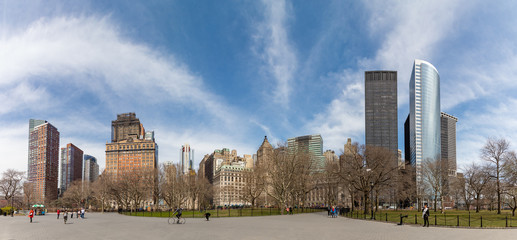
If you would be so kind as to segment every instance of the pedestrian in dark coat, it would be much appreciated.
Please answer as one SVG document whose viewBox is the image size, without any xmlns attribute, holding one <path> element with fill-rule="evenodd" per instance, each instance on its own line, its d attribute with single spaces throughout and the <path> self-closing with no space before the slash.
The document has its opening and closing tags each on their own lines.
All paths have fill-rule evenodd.
<svg viewBox="0 0 517 240">
<path fill-rule="evenodd" d="M 423 227 L 429 227 L 429 216 L 430 214 L 429 209 L 426 203 L 422 213 L 424 219 L 424 223 Z"/>
</svg>

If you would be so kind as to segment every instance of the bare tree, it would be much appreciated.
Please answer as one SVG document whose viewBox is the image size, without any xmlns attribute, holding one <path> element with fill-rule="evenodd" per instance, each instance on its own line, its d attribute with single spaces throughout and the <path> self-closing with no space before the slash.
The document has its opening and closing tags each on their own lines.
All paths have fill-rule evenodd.
<svg viewBox="0 0 517 240">
<path fill-rule="evenodd" d="M 284 209 L 288 204 L 289 199 L 292 199 L 296 182 L 299 179 L 297 175 L 303 167 L 304 159 L 297 153 L 290 153 L 285 146 L 280 146 L 274 150 L 271 156 L 271 159 L 267 165 L 267 170 L 268 174 L 267 181 L 267 194 L 275 200 L 280 208 Z M 284 214 L 283 209 L 281 214 Z"/>
<path fill-rule="evenodd" d="M 415 167 L 410 164 L 406 164 L 403 169 L 398 170 L 396 175 L 394 181 L 396 185 L 396 192 L 397 208 L 405 208 L 410 207 L 411 203 L 416 199 L 416 180 L 415 182 L 416 174 Z"/>
<path fill-rule="evenodd" d="M 355 190 L 362 193 L 364 201 L 363 200 L 364 213 L 368 214 L 368 200 L 370 191 L 385 186 L 389 181 L 393 179 L 394 173 L 397 168 L 394 154 L 390 151 L 381 147 L 359 145 L 355 142 L 352 151 L 347 151 L 340 157 L 340 170 L 339 177 L 351 187 L 351 192 Z"/>
<path fill-rule="evenodd" d="M 188 193 L 186 189 L 186 183 L 184 175 L 181 173 L 179 164 L 175 164 L 177 165 L 165 166 L 164 165 L 162 175 L 160 179 L 160 189 L 161 195 L 164 200 L 170 208 L 182 207 L 186 201 L 188 197 Z"/>
<path fill-rule="evenodd" d="M 25 172 L 19 171 L 12 169 L 7 169 L 4 173 L 3 171 L 2 177 L 0 180 L 0 190 L 4 195 L 5 200 L 12 202 L 11 203 L 11 207 L 13 207 L 14 203 L 14 197 L 20 193 L 20 189 L 22 186 L 21 181 L 23 180 Z"/>
<path fill-rule="evenodd" d="M 29 181 L 25 182 L 24 181 L 23 188 L 24 198 L 27 205 L 27 208 L 30 208 L 32 200 L 34 196 L 34 184 L 31 182 L 27 182 Z"/>
<path fill-rule="evenodd" d="M 496 180 L 497 207 L 497 213 L 500 214 L 501 212 L 501 195 L 503 191 L 501 183 L 501 174 L 503 165 L 505 161 L 508 156 L 510 149 L 510 143 L 506 139 L 500 138 L 502 139 L 489 138 L 484 146 L 481 150 L 481 154 L 482 158 L 490 164 L 494 169 L 495 176 L 491 176 Z"/>
<path fill-rule="evenodd" d="M 426 159 L 424 162 L 422 169 L 423 169 L 422 173 L 424 182 L 428 187 L 434 200 L 434 211 L 437 212 L 437 202 L 438 198 L 440 198 L 442 213 L 444 210 L 443 206 L 444 196 L 444 192 L 445 184 L 447 176 L 447 172 L 443 170 L 446 169 L 443 165 L 445 161 L 441 161 L 438 157 L 437 159 Z"/>
<path fill-rule="evenodd" d="M 73 208 L 80 207 L 83 200 L 82 187 L 82 185 L 81 180 L 77 180 L 73 182 L 72 182 L 65 192 L 64 191 L 63 196 L 61 199 L 61 204 L 62 204 L 66 207 Z"/>
<path fill-rule="evenodd" d="M 250 203 L 252 207 L 256 207 L 257 200 L 265 190 L 265 170 L 262 165 L 256 166 L 253 170 L 249 171 L 243 171 L 243 178 L 245 182 L 243 187 L 241 193 L 243 200 Z"/>
<path fill-rule="evenodd" d="M 461 177 L 453 177 L 450 182 L 450 186 L 449 193 L 452 198 L 454 201 L 456 210 L 458 210 L 460 201 L 464 200 L 463 197 L 465 194 L 466 189 L 465 188 L 465 180 L 463 176 Z M 468 210 L 470 206 L 470 201 L 465 201 L 465 204 Z"/>
<path fill-rule="evenodd" d="M 92 185 L 94 196 L 100 204 L 101 210 L 104 214 L 105 207 L 107 206 L 110 199 L 111 194 L 113 186 L 112 176 L 106 172 L 101 175 L 98 178 Z"/>
<path fill-rule="evenodd" d="M 476 212 L 479 212 L 480 207 L 481 203 L 481 198 L 485 189 L 491 178 L 489 172 L 486 167 L 482 167 L 474 163 L 471 165 L 465 168 L 464 176 L 466 183 L 467 187 L 467 191 L 470 191 L 475 201 L 476 208 Z"/>
<path fill-rule="evenodd" d="M 508 156 L 503 167 L 503 173 L 505 181 L 504 182 L 506 191 L 505 192 L 506 196 L 505 201 L 506 205 L 512 210 L 512 216 L 515 216 L 515 212 L 517 209 L 517 154 L 512 151 Z"/>
</svg>

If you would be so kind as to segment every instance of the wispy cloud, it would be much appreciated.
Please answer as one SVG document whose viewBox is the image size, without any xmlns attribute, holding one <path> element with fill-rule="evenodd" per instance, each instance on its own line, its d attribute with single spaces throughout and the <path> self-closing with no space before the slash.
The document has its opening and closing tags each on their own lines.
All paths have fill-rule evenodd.
<svg viewBox="0 0 517 240">
<path fill-rule="evenodd" d="M 289 4 L 283 0 L 279 1 L 265 0 L 261 2 L 263 3 L 265 10 L 265 21 L 259 24 L 255 38 L 256 42 L 255 51 L 265 64 L 264 69 L 266 78 L 273 78 L 276 83 L 271 89 L 273 93 L 273 98 L 274 102 L 278 103 L 285 108 L 289 105 L 290 94 L 292 93 L 293 78 L 296 72 L 298 63 L 295 48 L 290 44 L 288 32 Z"/>
<path fill-rule="evenodd" d="M 26 29 L 10 33 L 8 37 L 0 42 L 0 72 L 1 78 L 0 85 L 3 89 L 14 90 L 18 89 L 25 84 L 35 85 L 40 93 L 47 91 L 46 86 L 53 84 L 73 86 L 80 90 L 87 90 L 93 93 L 97 97 L 117 105 L 117 100 L 126 100 L 130 98 L 136 100 L 144 100 L 151 103 L 165 100 L 178 103 L 186 103 L 201 108 L 227 123 L 233 120 L 228 107 L 221 103 L 222 99 L 218 96 L 204 89 L 202 77 L 194 73 L 186 66 L 170 55 L 165 55 L 143 44 L 136 43 L 124 38 L 115 24 L 111 23 L 109 17 L 68 17 L 44 18 L 32 24 Z M 17 96 L 4 96 L 13 97 L 12 101 L 23 103 L 24 93 Z M 34 88 L 24 87 L 29 92 Z M 9 109 L 3 108 L 3 114 Z"/>
<path fill-rule="evenodd" d="M 25 169 L 27 158 L 27 117 L 49 116 L 47 110 L 52 110 L 52 119 L 48 119 L 60 130 L 62 138 L 61 145 L 72 141 L 86 152 L 94 154 L 102 163 L 104 158 L 104 141 L 109 139 L 109 124 L 101 114 L 113 114 L 121 109 L 133 109 L 141 103 L 145 104 L 142 108 L 151 113 L 163 111 L 152 105 L 184 107 L 194 115 L 205 116 L 198 120 L 212 126 L 211 132 L 204 132 L 208 135 L 229 129 L 243 132 L 246 126 L 238 121 L 239 110 L 233 108 L 220 96 L 211 92 L 205 88 L 203 78 L 169 54 L 164 54 L 145 44 L 135 42 L 125 37 L 117 25 L 111 21 L 109 16 L 84 16 L 80 17 L 56 17 L 42 18 L 24 28 L 7 30 L 0 42 L 0 96 L 0 115 L 17 123 L 14 127 L 23 134 L 13 132 L 2 127 L 1 131 L 10 131 L 4 135 L 9 140 L 8 149 L 0 149 L 2 157 L 11 159 L 10 163 L 16 162 L 18 169 Z M 161 154 L 174 156 L 177 151 L 163 147 Z M 182 129 L 201 128 L 197 126 L 184 125 Z M 28 110 L 29 114 L 21 114 L 24 110 Z M 172 141 L 178 144 L 184 140 Z M 93 105 L 94 101 L 101 105 Z M 23 119 L 15 119 L 21 115 Z M 8 122 L 0 121 L 4 125 Z"/>
</svg>

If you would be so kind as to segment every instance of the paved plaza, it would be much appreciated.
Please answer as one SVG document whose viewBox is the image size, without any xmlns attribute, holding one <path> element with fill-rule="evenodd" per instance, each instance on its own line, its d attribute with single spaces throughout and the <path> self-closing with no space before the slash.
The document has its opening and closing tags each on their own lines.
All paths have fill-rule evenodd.
<svg viewBox="0 0 517 240">
<path fill-rule="evenodd" d="M 206 239 L 306 239 L 314 240 L 335 239 L 475 239 L 517 239 L 517 229 L 465 229 L 434 227 L 425 228 L 411 225 L 398 226 L 393 223 L 376 222 L 343 218 L 328 218 L 326 213 L 315 213 L 280 216 L 221 218 L 213 218 L 208 222 L 203 219 L 195 219 L 187 218 L 187 223 L 183 225 L 169 225 L 166 218 L 135 217 L 120 215 L 116 213 L 87 213 L 87 219 L 71 219 L 65 226 L 62 219 L 56 220 L 56 214 L 50 214 L 46 216 L 36 216 L 31 225 L 27 216 L 6 217 L 0 216 L 0 239 L 4 240 L 13 239 L 29 239 L 33 240 L 46 239 L 66 239 L 70 240 L 85 239 Z"/>
</svg>

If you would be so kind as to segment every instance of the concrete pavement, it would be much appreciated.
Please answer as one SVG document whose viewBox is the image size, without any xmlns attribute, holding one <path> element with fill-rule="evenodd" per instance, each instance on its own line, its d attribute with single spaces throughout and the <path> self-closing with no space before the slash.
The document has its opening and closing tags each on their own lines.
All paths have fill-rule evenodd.
<svg viewBox="0 0 517 240">
<path fill-rule="evenodd" d="M 11 239 L 66 239 L 70 240 L 85 239 L 194 239 L 305 239 L 315 240 L 332 239 L 473 239 L 517 239 L 517 229 L 463 229 L 434 227 L 426 228 L 411 225 L 399 226 L 393 223 L 376 222 L 343 218 L 328 218 L 326 213 L 318 213 L 276 216 L 223 218 L 212 218 L 209 222 L 199 218 L 187 218 L 187 223 L 183 225 L 169 225 L 166 218 L 135 217 L 120 215 L 116 213 L 86 213 L 86 219 L 74 218 L 65 225 L 62 219 L 56 220 L 56 213 L 43 216 L 36 216 L 31 225 L 27 216 L 6 217 L 0 216 L 0 239 L 4 240 Z"/>
</svg>

